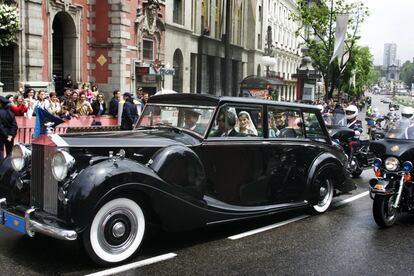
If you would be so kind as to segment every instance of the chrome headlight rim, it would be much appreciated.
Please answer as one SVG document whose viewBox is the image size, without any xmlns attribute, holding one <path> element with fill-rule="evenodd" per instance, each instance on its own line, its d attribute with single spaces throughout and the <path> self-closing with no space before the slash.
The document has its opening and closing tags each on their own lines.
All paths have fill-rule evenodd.
<svg viewBox="0 0 414 276">
<path fill-rule="evenodd" d="M 385 160 L 384 164 L 386 169 L 389 171 L 394 172 L 392 171 L 397 171 L 400 165 L 400 164 L 399 160 L 395 157 L 389 157 Z"/>
<path fill-rule="evenodd" d="M 75 158 L 66 151 L 61 149 L 61 150 L 56 151 L 52 159 L 51 165 L 51 169 L 53 177 L 58 181 L 63 181 L 67 177 L 69 172 L 73 167 L 75 163 Z"/>
<path fill-rule="evenodd" d="M 21 144 L 17 144 L 13 146 L 12 150 L 11 159 L 11 163 L 13 168 L 16 172 L 20 172 L 21 171 L 26 167 L 30 160 L 31 156 L 31 150 L 30 150 L 25 146 Z M 20 157 L 15 155 L 19 153 Z"/>
</svg>

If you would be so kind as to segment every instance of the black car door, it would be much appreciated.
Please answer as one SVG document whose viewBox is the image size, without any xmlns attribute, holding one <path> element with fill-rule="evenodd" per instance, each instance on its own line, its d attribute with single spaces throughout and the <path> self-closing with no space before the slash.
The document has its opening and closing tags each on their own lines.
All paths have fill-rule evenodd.
<svg viewBox="0 0 414 276">
<path fill-rule="evenodd" d="M 215 119 L 214 125 L 209 134 L 208 138 L 204 141 L 202 146 L 195 149 L 200 157 L 205 168 L 207 179 L 207 190 L 209 195 L 219 200 L 229 204 L 244 206 L 256 206 L 268 204 L 268 188 L 266 176 L 266 168 L 264 154 L 268 147 L 267 143 L 263 137 L 263 129 L 262 106 L 236 105 L 227 104 L 221 107 Z M 247 129 L 242 127 L 243 113 L 248 119 L 251 125 Z"/>
<path fill-rule="evenodd" d="M 273 204 L 302 201 L 306 200 L 306 184 L 309 170 L 313 162 L 323 150 L 318 144 L 321 142 L 306 137 L 307 121 L 304 124 L 304 118 L 300 109 L 291 107 L 269 106 L 267 110 L 269 135 L 269 149 L 265 157 L 268 161 L 267 171 L 270 176 L 269 182 L 270 200 Z"/>
</svg>

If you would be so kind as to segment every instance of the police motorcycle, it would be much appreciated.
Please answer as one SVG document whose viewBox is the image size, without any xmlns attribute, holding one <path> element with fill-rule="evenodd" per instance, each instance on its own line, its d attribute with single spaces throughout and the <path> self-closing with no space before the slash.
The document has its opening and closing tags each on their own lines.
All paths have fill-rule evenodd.
<svg viewBox="0 0 414 276">
<path fill-rule="evenodd" d="M 367 122 L 367 133 L 369 136 L 371 140 L 376 140 L 384 138 L 384 134 L 385 135 L 382 131 L 382 122 L 387 119 L 384 118 L 386 117 L 381 116 L 379 112 L 378 108 L 374 108 L 372 114 L 365 119 Z"/>
<path fill-rule="evenodd" d="M 414 214 L 414 182 L 412 179 L 414 173 L 413 169 L 414 155 L 414 126 L 413 121 L 403 116 L 395 126 L 386 133 L 385 139 L 371 142 L 371 150 L 377 157 L 374 162 L 374 168 L 375 178 L 371 179 L 369 183 L 370 187 L 370 195 L 373 200 L 373 216 L 376 223 L 381 227 L 391 227 L 395 222 L 398 214 L 403 212 Z"/>
<path fill-rule="evenodd" d="M 355 118 L 359 110 L 356 110 L 356 115 L 354 106 L 345 110 L 345 114 L 343 110 L 335 109 L 331 114 L 324 114 L 324 119 L 331 137 L 333 141 L 340 145 L 348 158 L 347 169 L 351 176 L 355 178 L 361 175 L 364 169 L 370 167 L 375 157 L 369 152 L 369 141 L 360 140 L 360 136 L 362 132 L 362 125 L 360 121 Z"/>
</svg>

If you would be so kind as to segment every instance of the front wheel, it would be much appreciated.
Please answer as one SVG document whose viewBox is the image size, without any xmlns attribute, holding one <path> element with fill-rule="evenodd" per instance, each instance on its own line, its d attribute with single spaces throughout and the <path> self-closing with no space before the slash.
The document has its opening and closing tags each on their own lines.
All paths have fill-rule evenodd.
<svg viewBox="0 0 414 276">
<path fill-rule="evenodd" d="M 318 202 L 317 204 L 312 206 L 312 212 L 316 214 L 320 214 L 326 212 L 330 206 L 331 205 L 334 193 L 334 189 L 332 181 L 329 177 L 321 177 L 317 179 L 320 185 L 319 188 L 319 197 Z"/>
<path fill-rule="evenodd" d="M 393 207 L 393 196 L 392 196 L 375 195 L 374 200 L 373 209 L 373 213 L 374 219 L 378 226 L 385 228 L 385 227 L 389 227 L 393 225 L 396 219 L 397 210 Z"/>
<path fill-rule="evenodd" d="M 140 206 L 133 200 L 126 198 L 118 198 L 110 201 L 103 205 L 97 212 L 91 224 L 83 234 L 83 243 L 86 251 L 93 261 L 101 265 L 110 265 L 125 261 L 134 254 L 142 243 L 146 226 L 144 213 Z"/>
</svg>

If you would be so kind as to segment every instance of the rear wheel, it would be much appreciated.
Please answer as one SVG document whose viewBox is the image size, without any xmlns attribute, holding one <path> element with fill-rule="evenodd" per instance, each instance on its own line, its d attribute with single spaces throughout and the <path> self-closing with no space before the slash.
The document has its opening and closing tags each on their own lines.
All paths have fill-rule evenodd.
<svg viewBox="0 0 414 276">
<path fill-rule="evenodd" d="M 88 254 L 92 260 L 101 265 L 110 265 L 125 261 L 135 253 L 143 241 L 146 225 L 144 213 L 140 206 L 133 200 L 126 198 L 118 198 L 110 201 L 103 205 L 97 212 L 92 222 L 88 228 L 83 234 L 83 244 Z"/>
<path fill-rule="evenodd" d="M 319 193 L 318 202 L 316 205 L 312 206 L 313 212 L 313 213 L 318 214 L 320 214 L 326 212 L 330 206 L 331 205 L 334 193 L 334 189 L 332 179 L 327 175 L 320 175 L 317 180 L 319 184 Z"/>
<path fill-rule="evenodd" d="M 397 211 L 397 209 L 393 207 L 393 196 L 375 195 L 374 199 L 373 208 L 373 213 L 374 219 L 378 226 L 385 228 L 385 227 L 389 227 L 393 225 L 396 219 Z"/>
</svg>

